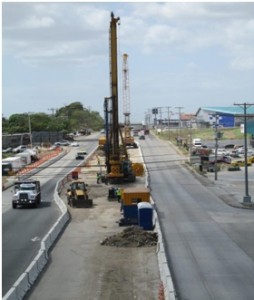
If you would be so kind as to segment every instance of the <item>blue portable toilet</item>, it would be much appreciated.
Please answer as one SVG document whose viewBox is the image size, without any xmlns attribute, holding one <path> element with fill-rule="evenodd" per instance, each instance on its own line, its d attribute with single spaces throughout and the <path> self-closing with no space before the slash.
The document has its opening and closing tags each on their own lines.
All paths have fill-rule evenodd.
<svg viewBox="0 0 254 300">
<path fill-rule="evenodd" d="M 137 204 L 138 208 L 138 225 L 144 229 L 145 230 L 153 230 L 154 226 L 153 221 L 153 207 L 150 203 L 146 202 L 141 202 Z"/>
</svg>

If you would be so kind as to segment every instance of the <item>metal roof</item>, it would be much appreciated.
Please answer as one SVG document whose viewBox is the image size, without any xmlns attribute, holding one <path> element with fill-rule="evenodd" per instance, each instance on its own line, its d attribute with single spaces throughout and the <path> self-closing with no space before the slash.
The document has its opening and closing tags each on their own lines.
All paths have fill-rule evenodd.
<svg viewBox="0 0 254 300">
<path fill-rule="evenodd" d="M 201 110 L 206 111 L 208 111 L 221 114 L 225 114 L 236 115 L 243 114 L 244 112 L 244 108 L 245 107 L 236 105 L 236 106 L 218 107 L 202 107 Z M 252 106 L 247 106 L 246 111 L 247 114 L 253 114 L 254 112 L 254 105 L 250 105 Z"/>
</svg>

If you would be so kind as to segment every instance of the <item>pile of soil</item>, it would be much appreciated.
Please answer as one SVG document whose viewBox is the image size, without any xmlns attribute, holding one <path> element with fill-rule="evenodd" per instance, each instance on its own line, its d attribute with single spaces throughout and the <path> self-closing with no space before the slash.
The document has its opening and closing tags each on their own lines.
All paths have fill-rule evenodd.
<svg viewBox="0 0 254 300">
<path fill-rule="evenodd" d="M 120 247 L 146 247 L 153 246 L 157 244 L 157 233 L 144 231 L 141 227 L 137 226 L 132 226 L 125 229 L 121 233 L 108 237 L 106 237 L 102 242 L 101 240 L 101 245 Z"/>
</svg>

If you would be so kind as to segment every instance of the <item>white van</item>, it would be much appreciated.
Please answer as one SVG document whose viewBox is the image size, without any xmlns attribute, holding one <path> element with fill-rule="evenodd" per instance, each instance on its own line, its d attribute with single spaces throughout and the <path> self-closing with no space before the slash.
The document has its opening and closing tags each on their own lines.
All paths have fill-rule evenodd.
<svg viewBox="0 0 254 300">
<path fill-rule="evenodd" d="M 192 143 L 194 147 L 198 148 L 202 147 L 202 143 L 200 138 L 197 138 L 193 139 Z"/>
</svg>

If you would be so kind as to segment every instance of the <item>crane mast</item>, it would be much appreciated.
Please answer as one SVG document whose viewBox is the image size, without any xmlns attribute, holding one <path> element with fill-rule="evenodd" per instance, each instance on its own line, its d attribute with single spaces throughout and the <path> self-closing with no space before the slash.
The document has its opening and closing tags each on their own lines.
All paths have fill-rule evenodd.
<svg viewBox="0 0 254 300">
<path fill-rule="evenodd" d="M 130 108 L 130 94 L 129 75 L 128 56 L 129 55 L 125 53 L 123 56 L 122 77 L 122 86 L 123 90 L 122 94 L 123 100 L 123 104 L 124 124 L 124 135 L 123 139 L 126 146 L 128 146 L 136 148 L 138 147 L 135 141 L 133 136 L 131 136 L 131 130 L 130 113 L 131 115 Z"/>
<path fill-rule="evenodd" d="M 118 111 L 118 77 L 117 54 L 117 24 L 120 18 L 115 18 L 113 13 L 111 13 L 110 30 L 109 38 L 110 66 L 110 97 L 105 98 L 104 103 L 105 118 L 106 138 L 105 150 L 106 154 L 106 164 L 109 182 L 118 182 L 123 181 L 134 182 L 136 177 L 132 170 L 132 164 L 128 157 L 127 151 L 124 146 L 124 155 L 121 155 L 119 139 L 119 133 L 122 137 L 119 124 Z"/>
<path fill-rule="evenodd" d="M 124 53 L 126 54 L 123 54 L 123 66 L 122 70 L 123 76 L 123 84 L 122 82 L 123 90 L 123 106 L 124 122 L 125 126 L 130 126 L 130 96 L 129 79 L 129 75 L 128 58 L 128 54 Z"/>
<path fill-rule="evenodd" d="M 110 32 L 110 70 L 111 88 L 112 110 L 112 130 L 111 134 L 112 136 L 112 156 L 114 159 L 119 160 L 119 129 L 118 106 L 118 80 L 117 57 L 117 24 L 120 19 L 119 17 L 115 18 L 113 13 L 111 13 Z"/>
</svg>

